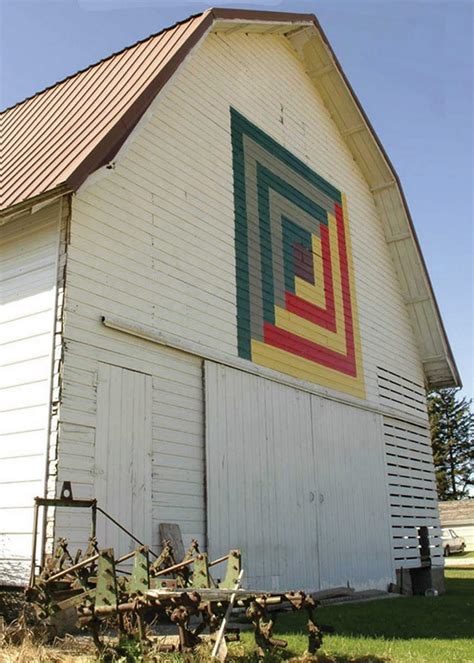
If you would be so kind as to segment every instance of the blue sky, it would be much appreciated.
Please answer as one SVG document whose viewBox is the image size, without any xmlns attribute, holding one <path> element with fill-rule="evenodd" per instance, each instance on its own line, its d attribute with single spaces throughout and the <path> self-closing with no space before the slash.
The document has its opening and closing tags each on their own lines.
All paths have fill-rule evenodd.
<svg viewBox="0 0 474 663">
<path fill-rule="evenodd" d="M 269 1 L 257 3 L 221 2 L 217 5 L 316 13 L 348 77 L 401 178 L 453 350 L 464 384 L 464 394 L 474 396 L 473 371 L 473 263 L 474 246 L 473 223 L 474 143 L 473 70 L 474 2 L 397 1 L 323 0 L 315 2 L 288 0 L 282 3 Z M 174 3 L 158 0 L 0 0 L 0 107 L 7 107 L 76 71 L 190 14 L 200 12 L 210 5 L 197 1 Z"/>
</svg>

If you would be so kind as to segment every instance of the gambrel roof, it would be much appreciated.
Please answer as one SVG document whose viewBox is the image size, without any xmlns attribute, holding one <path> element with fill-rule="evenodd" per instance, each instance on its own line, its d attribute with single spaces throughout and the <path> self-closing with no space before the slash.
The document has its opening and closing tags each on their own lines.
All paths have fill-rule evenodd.
<svg viewBox="0 0 474 663">
<path fill-rule="evenodd" d="M 2 138 L 0 217 L 8 217 L 45 199 L 76 191 L 90 174 L 113 159 L 150 104 L 194 47 L 211 31 L 222 32 L 240 31 L 258 33 L 277 33 L 285 36 L 323 99 L 357 163 L 367 180 L 377 205 L 417 341 L 428 388 L 461 385 L 460 380 L 399 179 L 346 77 L 326 37 L 314 15 L 232 9 L 209 9 L 117 53 L 12 107 L 0 115 Z"/>
</svg>

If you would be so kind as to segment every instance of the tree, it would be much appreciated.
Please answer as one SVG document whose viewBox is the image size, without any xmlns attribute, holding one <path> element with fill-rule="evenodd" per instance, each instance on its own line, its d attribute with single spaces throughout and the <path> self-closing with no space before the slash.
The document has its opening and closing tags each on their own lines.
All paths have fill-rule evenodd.
<svg viewBox="0 0 474 663">
<path fill-rule="evenodd" d="M 460 499 L 469 496 L 471 487 L 474 486 L 474 415 L 471 411 L 472 402 L 458 396 L 459 389 L 450 388 L 431 392 L 428 396 L 428 410 L 438 494 L 439 499 L 443 501 Z"/>
</svg>

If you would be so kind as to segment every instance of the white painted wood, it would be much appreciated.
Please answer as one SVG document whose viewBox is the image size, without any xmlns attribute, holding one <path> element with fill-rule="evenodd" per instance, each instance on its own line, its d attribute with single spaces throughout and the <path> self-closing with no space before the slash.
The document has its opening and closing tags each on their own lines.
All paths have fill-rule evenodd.
<svg viewBox="0 0 474 663">
<path fill-rule="evenodd" d="M 442 565 L 442 554 L 440 538 L 440 526 L 438 510 L 438 501 L 435 482 L 431 447 L 428 429 L 385 417 L 383 427 L 390 510 L 390 519 L 392 534 L 392 551 L 395 567 L 420 567 L 418 528 L 426 525 L 429 529 L 430 542 L 433 564 Z"/>
<path fill-rule="evenodd" d="M 206 438 L 209 550 L 212 557 L 220 556 L 231 547 L 242 549 L 247 587 L 266 589 L 303 588 L 319 588 L 317 509 L 317 488 L 313 460 L 310 395 L 206 361 Z"/>
<path fill-rule="evenodd" d="M 160 522 L 174 522 L 180 525 L 185 545 L 194 537 L 205 545 L 204 474 L 202 370 L 200 360 L 172 350 L 163 349 L 137 339 L 123 341 L 120 335 L 96 335 L 92 344 L 69 342 L 64 362 L 62 404 L 60 412 L 60 436 L 59 481 L 67 479 L 73 481 L 74 493 L 79 496 L 104 498 L 105 483 L 99 481 L 96 456 L 98 440 L 103 438 L 103 426 L 107 422 L 100 402 L 106 391 L 103 381 L 102 373 L 110 363 L 110 371 L 120 371 L 124 376 L 147 374 L 151 380 L 149 408 L 151 413 L 149 434 L 152 446 L 152 454 L 149 466 L 151 489 L 149 500 L 150 512 L 144 539 L 156 550 L 159 546 L 158 527 Z M 72 549 L 84 546 L 89 534 L 90 519 L 87 513 L 77 515 L 73 523 L 63 509 L 57 514 L 56 535 L 70 537 Z M 128 506 L 117 501 L 110 513 L 121 522 L 129 517 Z M 122 447 L 122 460 L 133 466 L 132 449 Z M 129 410 L 123 408 L 121 422 L 126 433 Z M 131 478 L 121 478 L 120 483 L 126 495 Z M 114 479 L 107 482 L 107 492 L 116 490 L 118 484 Z M 130 546 L 127 540 L 123 545 Z"/>
<path fill-rule="evenodd" d="M 426 392 L 425 388 L 423 384 L 419 384 L 400 375 L 397 372 L 391 371 L 379 366 L 377 369 L 377 374 L 380 402 L 383 407 L 388 407 L 401 411 L 406 415 L 412 416 L 415 415 L 427 421 L 428 417 L 427 411 Z"/>
<path fill-rule="evenodd" d="M 200 344 L 184 340 L 174 335 L 166 333 L 148 326 L 111 315 L 104 315 L 101 320 L 106 327 L 164 346 L 185 352 L 195 356 L 238 369 L 251 374 L 273 380 L 281 384 L 295 387 L 299 390 L 322 396 L 330 400 L 375 413 L 388 415 L 394 418 L 400 417 L 404 424 L 425 425 L 425 417 L 421 417 L 415 413 L 402 414 L 395 408 L 386 405 L 382 407 L 336 391 L 302 380 L 278 372 L 237 357 L 233 357 L 208 348 Z"/>
<path fill-rule="evenodd" d="M 319 493 L 320 571 L 322 589 L 347 584 L 360 588 L 376 587 L 386 589 L 392 577 L 393 570 L 391 556 L 386 479 L 384 475 L 384 457 L 382 427 L 382 418 L 378 415 L 328 402 L 323 399 L 312 397 L 312 417 L 314 448 Z"/>
<path fill-rule="evenodd" d="M 240 545 L 246 553 L 247 582 L 256 587 L 280 589 L 302 587 L 306 589 L 334 587 L 348 582 L 355 587 L 386 587 L 392 576 L 392 564 L 380 416 L 335 403 L 206 361 L 206 420 L 209 547 L 213 555 L 222 554 L 226 548 Z"/>
<path fill-rule="evenodd" d="M 98 373 L 97 398 L 97 420 L 95 440 L 94 491 L 100 506 L 144 544 L 151 542 L 152 507 L 151 494 L 152 460 L 152 376 L 116 366 L 100 363 Z M 125 554 L 137 544 L 109 520 L 99 514 L 97 533 L 102 547 L 113 547 L 117 556 Z"/>
<path fill-rule="evenodd" d="M 45 493 L 46 459 L 49 429 L 53 340 L 57 286 L 58 249 L 61 217 L 61 201 L 32 214 L 24 214 L 2 228 L 0 236 L 1 278 L 0 353 L 0 583 L 23 583 L 29 571 L 34 497 Z"/>
</svg>

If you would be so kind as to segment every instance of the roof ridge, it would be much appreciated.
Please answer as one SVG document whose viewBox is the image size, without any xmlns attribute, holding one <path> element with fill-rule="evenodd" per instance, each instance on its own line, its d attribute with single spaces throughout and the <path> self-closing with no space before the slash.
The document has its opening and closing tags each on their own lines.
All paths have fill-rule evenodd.
<svg viewBox="0 0 474 663">
<path fill-rule="evenodd" d="M 156 32 L 116 51 L 87 66 L 80 69 L 38 91 L 27 97 L 0 111 L 0 116 L 18 107 L 32 99 L 85 72 L 103 63 L 112 58 L 117 56 L 164 33 L 203 15 L 203 14 L 210 10 L 205 10 L 189 16 L 185 19 L 178 21 L 171 25 L 167 26 Z"/>
</svg>

